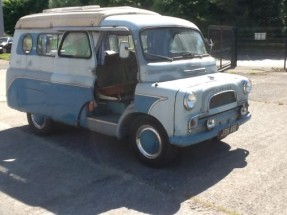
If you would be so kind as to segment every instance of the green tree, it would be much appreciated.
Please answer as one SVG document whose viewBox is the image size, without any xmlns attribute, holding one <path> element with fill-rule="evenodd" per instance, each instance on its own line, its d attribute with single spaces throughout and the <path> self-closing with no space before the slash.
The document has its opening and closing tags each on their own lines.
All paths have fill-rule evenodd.
<svg viewBox="0 0 287 215">
<path fill-rule="evenodd" d="M 271 0 L 273 1 L 267 0 L 256 0 L 249 3 L 249 19 L 252 20 L 252 24 L 258 26 L 278 26 L 282 25 L 282 21 L 280 19 L 280 4 L 283 0 Z"/>
<path fill-rule="evenodd" d="M 48 0 L 35 1 L 33 0 L 3 0 L 3 4 L 4 24 L 6 33 L 10 35 L 13 35 L 14 31 L 14 27 L 19 18 L 26 15 L 40 12 L 44 9 L 48 7 Z"/>
<path fill-rule="evenodd" d="M 210 12 L 209 23 L 214 22 L 214 24 L 233 25 L 239 26 L 258 27 L 281 27 L 286 25 L 287 0 L 231 0 L 208 0 L 208 3 L 211 5 L 206 13 Z"/>
<path fill-rule="evenodd" d="M 155 0 L 152 9 L 163 14 L 171 16 L 174 16 L 186 19 L 191 21 L 201 26 L 206 26 L 208 22 L 212 16 L 212 12 L 216 12 L 219 10 L 212 9 L 212 4 L 207 0 Z"/>
<path fill-rule="evenodd" d="M 96 5 L 100 5 L 101 7 L 120 6 L 132 6 L 151 10 L 166 15 L 180 17 L 191 21 L 198 25 L 203 29 L 212 24 L 225 25 L 230 25 L 254 27 L 267 27 L 271 26 L 282 27 L 287 25 L 287 0 L 203 0 L 43 0 L 39 1 L 31 0 L 3 0 L 3 8 L 5 27 L 7 33 L 12 34 L 14 30 L 15 22 L 22 16 L 39 12 L 46 8 L 66 7 L 71 6 Z"/>
<path fill-rule="evenodd" d="M 145 8 L 149 8 L 153 5 L 154 1 L 154 0 L 109 0 L 49 0 L 49 8 L 62 7 L 74 6 L 93 5 L 100 5 L 101 7 L 114 6 L 132 6 Z"/>
<path fill-rule="evenodd" d="M 280 4 L 280 19 L 282 23 L 283 26 L 287 26 L 287 0 L 282 0 Z"/>
<path fill-rule="evenodd" d="M 70 6 L 78 6 L 83 5 L 80 0 L 49 0 L 48 4 L 49 8 L 65 7 Z"/>
</svg>

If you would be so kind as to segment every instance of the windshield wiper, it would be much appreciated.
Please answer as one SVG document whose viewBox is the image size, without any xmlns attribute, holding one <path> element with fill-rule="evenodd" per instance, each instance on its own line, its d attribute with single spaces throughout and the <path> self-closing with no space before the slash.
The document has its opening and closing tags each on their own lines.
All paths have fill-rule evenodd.
<svg viewBox="0 0 287 215">
<path fill-rule="evenodd" d="M 203 54 L 199 55 L 201 54 L 196 54 L 189 52 L 184 52 L 179 54 L 181 54 L 181 55 L 173 58 L 200 58 L 205 57 L 210 55 L 208 54 Z"/>
<path fill-rule="evenodd" d="M 155 57 L 161 59 L 167 60 L 171 62 L 172 60 L 173 62 L 173 58 L 172 58 L 165 56 L 153 54 L 147 53 L 144 54 L 152 57 Z"/>
<path fill-rule="evenodd" d="M 209 56 L 209 54 L 200 54 L 202 55 L 198 54 L 194 54 L 194 58 L 200 58 Z"/>
</svg>

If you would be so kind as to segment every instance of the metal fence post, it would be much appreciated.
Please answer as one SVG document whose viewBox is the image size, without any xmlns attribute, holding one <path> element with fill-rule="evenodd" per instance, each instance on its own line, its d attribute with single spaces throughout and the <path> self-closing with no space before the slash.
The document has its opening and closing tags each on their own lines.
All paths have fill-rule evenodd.
<svg viewBox="0 0 287 215">
<path fill-rule="evenodd" d="M 287 51 L 287 39 L 285 39 L 285 45 L 284 58 L 284 69 L 286 72 L 286 65 Z"/>
<path fill-rule="evenodd" d="M 232 54 L 231 59 L 231 65 L 232 67 L 236 67 L 237 66 L 238 50 L 238 31 L 237 27 L 233 27 L 232 30 L 233 37 L 232 40 L 232 46 L 231 50 Z"/>
<path fill-rule="evenodd" d="M 4 35 L 4 24 L 3 13 L 2 4 L 2 0 L 0 0 L 0 37 L 3 37 Z"/>
<path fill-rule="evenodd" d="M 222 64 L 223 54 L 222 56 L 223 50 L 223 30 L 221 26 L 220 29 L 220 69 L 222 69 Z"/>
</svg>

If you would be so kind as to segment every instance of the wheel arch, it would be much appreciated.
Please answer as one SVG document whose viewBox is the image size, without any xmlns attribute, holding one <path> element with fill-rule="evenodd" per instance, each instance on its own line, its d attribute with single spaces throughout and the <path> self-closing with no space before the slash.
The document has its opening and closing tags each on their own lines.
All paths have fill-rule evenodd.
<svg viewBox="0 0 287 215">
<path fill-rule="evenodd" d="M 144 113 L 138 112 L 134 112 L 125 116 L 123 120 L 121 122 L 119 126 L 118 133 L 118 138 L 121 139 L 127 137 L 129 133 L 130 127 L 133 123 L 133 122 L 141 117 L 146 117 L 151 119 L 156 122 L 156 123 L 162 127 L 162 128 L 166 133 L 167 135 L 167 132 L 165 128 L 159 120 L 155 117 L 151 115 Z"/>
</svg>

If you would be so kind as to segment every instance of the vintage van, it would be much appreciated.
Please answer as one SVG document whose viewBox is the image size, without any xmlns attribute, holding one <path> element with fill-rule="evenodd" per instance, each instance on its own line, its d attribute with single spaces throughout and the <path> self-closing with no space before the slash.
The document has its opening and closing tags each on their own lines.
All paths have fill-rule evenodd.
<svg viewBox="0 0 287 215">
<path fill-rule="evenodd" d="M 239 126 L 251 118 L 248 108 L 248 95 L 252 89 L 251 82 L 246 78 L 237 75 L 218 73 L 214 58 L 209 55 L 201 32 L 193 23 L 177 18 L 165 16 L 146 10 L 130 7 L 115 7 L 84 6 L 43 10 L 43 13 L 30 15 L 21 18 L 16 24 L 10 65 L 7 71 L 7 103 L 12 108 L 27 113 L 28 124 L 35 133 L 43 135 L 51 132 L 54 122 L 60 122 L 74 126 L 83 127 L 93 131 L 121 138 L 127 137 L 139 159 L 146 164 L 153 166 L 161 166 L 171 161 L 177 153 L 179 147 L 184 147 L 211 139 L 221 139 L 238 130 Z"/>
</svg>

